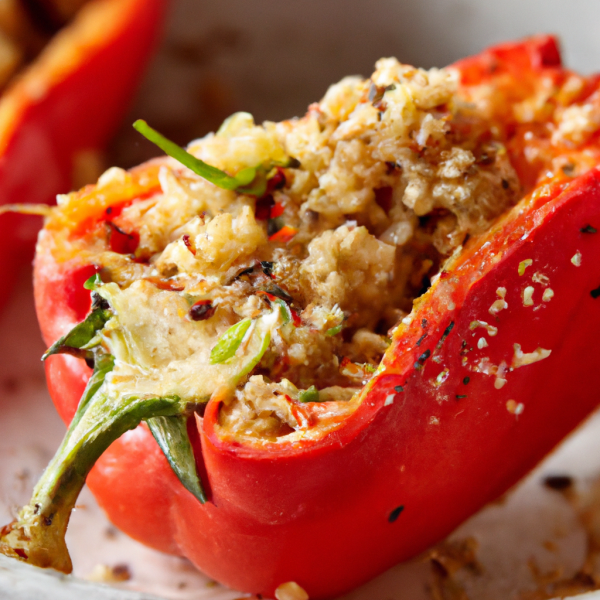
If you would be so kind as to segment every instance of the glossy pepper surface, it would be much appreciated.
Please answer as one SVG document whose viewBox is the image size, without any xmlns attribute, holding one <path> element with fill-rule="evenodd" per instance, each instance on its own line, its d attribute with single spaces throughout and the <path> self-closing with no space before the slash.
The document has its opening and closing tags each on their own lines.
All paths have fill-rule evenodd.
<svg viewBox="0 0 600 600">
<path fill-rule="evenodd" d="M 557 156 L 545 156 L 537 167 L 524 159 L 524 148 L 543 147 L 544 137 L 523 126 L 507 123 L 513 130 L 508 151 L 532 191 L 487 233 L 471 241 L 448 261 L 428 292 L 417 300 L 412 314 L 399 325 L 378 371 L 362 391 L 359 409 L 322 437 L 293 444 L 264 442 L 261 447 L 243 445 L 215 432 L 221 402 L 212 398 L 203 414 L 189 419 L 188 429 L 208 501 L 203 505 L 181 486 L 145 424 L 123 435 L 107 449 L 87 478 L 88 484 L 113 522 L 130 535 L 160 550 L 185 555 L 208 575 L 232 587 L 270 597 L 281 583 L 295 580 L 314 599 L 332 597 L 359 585 L 397 562 L 415 555 L 446 535 L 487 502 L 499 496 L 527 472 L 597 405 L 598 332 L 600 321 L 600 171 L 593 167 L 579 177 L 569 177 L 564 170 L 546 180 L 542 167 Z M 84 318 L 91 302 L 82 285 L 97 269 L 76 259 L 59 263 L 49 251 L 54 233 L 49 228 L 41 238 L 36 261 L 36 304 L 45 340 L 50 344 Z M 525 89 L 543 75 L 559 81 L 569 75 L 562 70 L 553 38 L 539 38 L 498 48 L 459 64 L 466 86 L 493 77 L 500 90 L 513 93 L 517 76 Z M 46 364 L 50 392 L 64 421 L 70 421 L 91 372 L 82 360 L 63 355 L 50 357 Z M 158 190 L 158 161 L 134 171 L 129 186 L 104 189 L 101 197 L 92 187 L 81 192 L 81 221 L 101 219 L 105 206 L 147 197 Z M 594 139 L 572 154 L 571 160 L 588 160 L 596 152 Z M 305 405 L 307 418 L 320 409 L 318 402 Z"/>
<path fill-rule="evenodd" d="M 0 205 L 12 203 L 52 203 L 57 194 L 68 192 L 72 186 L 74 167 L 79 154 L 103 148 L 122 119 L 158 38 L 166 10 L 167 0 L 94 0 L 81 9 L 75 20 L 56 35 L 38 58 L 0 97 Z M 14 260 L 3 262 L 2 273 L 3 285 L 0 291 L 0 304 L 11 287 L 19 265 L 30 255 L 39 223 L 29 217 L 10 215 L 0 219 L 0 251 Z"/>
</svg>

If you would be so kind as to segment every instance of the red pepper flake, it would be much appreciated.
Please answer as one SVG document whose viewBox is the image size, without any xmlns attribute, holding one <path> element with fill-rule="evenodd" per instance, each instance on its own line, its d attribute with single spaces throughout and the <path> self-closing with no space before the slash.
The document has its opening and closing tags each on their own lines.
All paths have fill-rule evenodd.
<svg viewBox="0 0 600 600">
<path fill-rule="evenodd" d="M 298 232 L 298 229 L 287 225 L 285 225 L 278 231 L 269 237 L 269 241 L 279 243 L 283 243 L 285 244 L 292 240 Z"/>
<path fill-rule="evenodd" d="M 293 323 L 295 327 L 299 327 L 302 325 L 302 321 L 300 317 L 296 311 L 290 308 L 290 311 L 292 318 Z"/>
<path fill-rule="evenodd" d="M 260 290 L 256 292 L 258 293 L 256 294 L 266 296 L 270 302 L 272 302 L 276 300 L 276 296 L 263 290 Z"/>
<path fill-rule="evenodd" d="M 191 242 L 190 237 L 188 234 L 184 234 L 186 235 L 183 235 L 182 240 L 185 245 L 190 252 L 195 256 L 196 255 L 196 251 L 192 246 Z"/>
<path fill-rule="evenodd" d="M 19 548 L 15 548 L 14 551 L 19 557 L 25 560 L 29 559 L 27 554 L 23 549 Z"/>
<path fill-rule="evenodd" d="M 405 506 L 401 505 L 391 511 L 388 517 L 388 522 L 390 523 L 394 523 L 398 518 L 403 511 Z"/>
<path fill-rule="evenodd" d="M 256 201 L 255 208 L 255 219 L 260 220 L 268 220 L 270 217 L 271 209 L 275 203 L 273 197 L 270 195 L 266 195 Z"/>
<path fill-rule="evenodd" d="M 206 320 L 213 316 L 217 308 L 213 306 L 210 300 L 200 300 L 193 305 L 190 310 L 189 313 L 190 318 L 194 321 L 201 321 Z"/>
<path fill-rule="evenodd" d="M 274 219 L 282 215 L 284 211 L 284 206 L 280 203 L 276 203 L 271 207 L 270 212 L 270 219 Z"/>
<path fill-rule="evenodd" d="M 121 254 L 134 254 L 139 245 L 139 234 L 136 232 L 127 233 L 112 221 L 106 221 L 110 228 L 109 241 L 109 246 L 112 251 Z"/>
<path fill-rule="evenodd" d="M 285 173 L 282 167 L 277 167 L 276 173 L 267 181 L 267 193 L 271 193 L 275 191 L 283 188 L 287 184 Z"/>
<path fill-rule="evenodd" d="M 375 194 L 375 200 L 378 205 L 383 209 L 386 214 L 388 214 L 392 204 L 393 187 L 387 186 L 380 188 L 374 190 Z"/>
</svg>

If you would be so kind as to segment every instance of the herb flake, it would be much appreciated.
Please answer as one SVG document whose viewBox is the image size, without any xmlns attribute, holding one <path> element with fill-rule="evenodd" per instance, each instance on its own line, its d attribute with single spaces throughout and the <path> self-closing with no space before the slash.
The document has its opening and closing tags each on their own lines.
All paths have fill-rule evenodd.
<svg viewBox="0 0 600 600">
<path fill-rule="evenodd" d="M 252 319 L 246 318 L 229 328 L 220 338 L 217 343 L 213 348 L 210 355 L 210 364 L 220 364 L 225 362 L 234 356 L 248 330 L 252 323 Z"/>
<path fill-rule="evenodd" d="M 234 176 L 230 176 L 225 172 L 208 164 L 194 156 L 178 145 L 168 139 L 148 125 L 144 120 L 136 120 L 133 125 L 136 130 L 170 156 L 175 159 L 198 175 L 218 187 L 258 197 L 262 196 L 266 191 L 266 176 L 262 167 L 250 167 L 242 169 Z"/>
<path fill-rule="evenodd" d="M 314 402 L 319 402 L 319 392 L 317 388 L 313 385 L 307 389 L 300 392 L 298 398 L 299 402 L 303 403 Z"/>
</svg>

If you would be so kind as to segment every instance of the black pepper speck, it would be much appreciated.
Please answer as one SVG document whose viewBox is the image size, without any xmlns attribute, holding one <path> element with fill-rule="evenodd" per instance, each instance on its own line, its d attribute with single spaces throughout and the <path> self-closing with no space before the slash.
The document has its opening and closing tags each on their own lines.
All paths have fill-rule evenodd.
<svg viewBox="0 0 600 600">
<path fill-rule="evenodd" d="M 388 522 L 393 523 L 395 522 L 403 511 L 404 510 L 404 506 L 402 505 L 400 506 L 399 506 L 393 510 L 391 512 L 388 517 Z"/>
</svg>

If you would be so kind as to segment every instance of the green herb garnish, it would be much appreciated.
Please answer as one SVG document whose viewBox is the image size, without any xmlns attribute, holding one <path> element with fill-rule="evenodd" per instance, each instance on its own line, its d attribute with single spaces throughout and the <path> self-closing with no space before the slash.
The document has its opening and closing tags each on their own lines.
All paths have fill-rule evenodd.
<svg viewBox="0 0 600 600">
<path fill-rule="evenodd" d="M 229 328 L 221 337 L 212 350 L 210 356 L 210 364 L 219 364 L 228 360 L 234 356 L 251 324 L 253 320 L 246 318 Z"/>
<path fill-rule="evenodd" d="M 304 390 L 299 393 L 298 400 L 303 403 L 314 402 L 319 402 L 319 392 L 317 388 L 313 385 L 308 388 L 309 389 Z"/>
<path fill-rule="evenodd" d="M 97 273 L 87 279 L 83 285 L 84 288 L 88 290 L 95 291 L 97 290 L 97 286 L 102 283 L 101 276 Z"/>
<path fill-rule="evenodd" d="M 197 472 L 194 454 L 187 431 L 188 415 L 173 415 L 154 417 L 147 419 L 147 425 L 176 475 L 185 488 L 189 491 L 202 503 L 206 503 L 206 496 Z"/>
<path fill-rule="evenodd" d="M 170 156 L 175 159 L 198 175 L 217 186 L 229 190 L 258 197 L 262 196 L 266 191 L 266 170 L 262 166 L 243 168 L 234 177 L 219 169 L 208 164 L 194 156 L 178 145 L 168 139 L 151 127 L 143 120 L 138 120 L 132 125 L 136 130 Z"/>
<path fill-rule="evenodd" d="M 77 325 L 68 333 L 55 342 L 42 356 L 42 360 L 46 360 L 50 355 L 66 353 L 85 358 L 87 357 L 87 351 L 91 346 L 90 342 L 95 338 L 98 331 L 101 330 L 112 315 L 108 309 L 98 308 L 89 313 L 85 320 Z"/>
<path fill-rule="evenodd" d="M 334 336 L 338 334 L 342 331 L 343 327 L 343 323 L 340 323 L 340 324 L 327 330 L 326 333 L 327 336 Z"/>
</svg>

